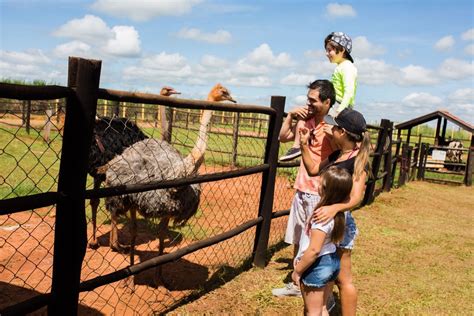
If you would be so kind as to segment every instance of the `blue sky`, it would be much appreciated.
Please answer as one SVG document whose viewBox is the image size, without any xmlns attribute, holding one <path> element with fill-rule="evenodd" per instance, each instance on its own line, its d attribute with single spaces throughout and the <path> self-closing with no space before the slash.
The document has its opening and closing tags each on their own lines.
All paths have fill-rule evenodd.
<svg viewBox="0 0 474 316">
<path fill-rule="evenodd" d="M 162 85 L 170 85 L 183 92 L 183 98 L 203 99 L 214 84 L 220 82 L 229 88 L 239 103 L 269 105 L 271 95 L 287 96 L 286 109 L 304 104 L 307 83 L 314 79 L 329 78 L 335 66 L 329 63 L 323 52 L 323 40 L 331 31 L 343 31 L 353 38 L 353 56 L 359 72 L 356 106 L 371 123 L 386 118 L 399 122 L 439 109 L 445 109 L 474 124 L 474 6 L 472 1 L 423 0 L 419 1 L 295 1 L 139 0 L 130 1 L 112 0 L 72 1 L 60 0 L 0 0 L 0 78 L 32 80 L 39 79 L 65 85 L 67 73 L 67 56 L 76 56 L 102 60 L 101 88 L 158 93 Z"/>
</svg>

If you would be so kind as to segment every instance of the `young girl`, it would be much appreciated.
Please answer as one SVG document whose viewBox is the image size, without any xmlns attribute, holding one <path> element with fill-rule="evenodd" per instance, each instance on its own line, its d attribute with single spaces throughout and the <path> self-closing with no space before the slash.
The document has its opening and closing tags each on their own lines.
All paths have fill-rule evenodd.
<svg viewBox="0 0 474 316">
<path fill-rule="evenodd" d="M 295 269 L 291 277 L 295 283 L 300 285 L 304 302 L 304 315 L 320 315 L 324 312 L 327 313 L 326 303 L 328 294 L 331 289 L 326 285 L 336 279 L 340 269 L 340 260 L 336 253 L 336 244 L 342 240 L 345 226 L 345 217 L 343 213 L 338 213 L 335 218 L 324 224 L 320 224 L 308 222 L 308 228 L 306 232 L 301 234 L 300 245 L 300 250 L 295 259 Z M 333 166 L 325 171 L 321 177 L 320 195 L 321 199 L 317 207 L 334 204 L 346 201 L 349 197 L 352 186 L 352 177 L 348 171 L 344 169 Z"/>
<path fill-rule="evenodd" d="M 331 78 L 336 94 L 336 103 L 331 110 L 330 114 L 336 117 L 346 108 L 353 108 L 355 102 L 357 71 L 353 59 L 350 54 L 352 50 L 352 41 L 350 37 L 344 33 L 340 32 L 334 32 L 325 37 L 324 46 L 326 51 L 326 55 L 331 63 L 337 64 Z M 284 156 L 280 157 L 279 161 L 289 161 L 301 155 L 299 144 L 299 135 L 297 134 L 293 145 Z M 311 118 L 311 114 L 310 113 L 300 117 L 297 123 L 297 131 L 300 127 L 304 127 L 304 120 Z"/>
<path fill-rule="evenodd" d="M 350 212 L 346 211 L 352 209 L 358 205 L 362 199 L 365 191 L 365 184 L 369 171 L 370 136 L 366 129 L 366 122 L 361 113 L 351 109 L 344 109 L 337 117 L 325 116 L 324 121 L 332 126 L 333 144 L 339 149 L 334 152 L 324 161 L 318 164 L 312 160 L 308 150 L 308 143 L 312 133 L 306 128 L 300 129 L 302 159 L 308 174 L 312 176 L 319 174 L 331 166 L 337 166 L 347 170 L 352 176 L 352 189 L 348 201 L 317 207 L 312 217 L 318 223 L 325 223 L 345 211 L 346 224 L 344 238 L 338 246 L 338 254 L 340 258 L 340 272 L 337 278 L 337 284 L 339 288 L 343 315 L 356 315 L 357 293 L 352 281 L 351 264 L 351 252 L 357 232 L 356 224 Z"/>
</svg>

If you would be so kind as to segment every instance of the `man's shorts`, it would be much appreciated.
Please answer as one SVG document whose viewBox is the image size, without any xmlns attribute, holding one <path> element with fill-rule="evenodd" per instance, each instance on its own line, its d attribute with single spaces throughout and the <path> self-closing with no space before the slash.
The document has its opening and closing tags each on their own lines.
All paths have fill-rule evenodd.
<svg viewBox="0 0 474 316">
<path fill-rule="evenodd" d="M 288 219 L 287 228 L 284 241 L 289 244 L 299 244 L 300 237 L 305 228 L 307 218 L 311 216 L 316 206 L 320 200 L 320 196 L 315 194 L 305 193 L 297 190 L 291 205 L 290 212 Z"/>
</svg>

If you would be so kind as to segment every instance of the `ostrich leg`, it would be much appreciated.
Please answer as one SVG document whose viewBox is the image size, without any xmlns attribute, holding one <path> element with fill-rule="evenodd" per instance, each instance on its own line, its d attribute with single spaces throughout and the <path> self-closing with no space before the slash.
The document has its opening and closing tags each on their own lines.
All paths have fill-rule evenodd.
<svg viewBox="0 0 474 316">
<path fill-rule="evenodd" d="M 111 212 L 111 223 L 110 242 L 110 247 L 113 251 L 122 252 L 123 252 L 124 248 L 119 242 L 118 239 L 118 224 L 117 226 L 118 221 L 118 217 L 116 213 L 115 212 Z"/>
<path fill-rule="evenodd" d="M 97 249 L 99 247 L 96 235 L 97 225 L 97 210 L 99 205 L 100 199 L 94 198 L 90 200 L 91 209 L 92 215 L 91 213 L 92 220 L 92 239 L 89 243 L 89 248 L 93 249 Z M 96 178 L 94 180 L 94 190 L 100 188 L 102 181 Z"/>
<path fill-rule="evenodd" d="M 168 227 L 170 219 L 169 217 L 165 217 L 163 218 L 162 218 L 158 226 L 158 230 L 159 230 L 158 234 L 159 244 L 158 252 L 158 256 L 161 256 L 164 252 L 165 245 L 164 244 L 166 238 L 169 234 L 169 230 Z M 158 280 L 161 280 L 163 284 L 167 287 L 162 277 L 162 265 L 159 266 L 155 268 L 155 284 L 158 284 Z"/>
<path fill-rule="evenodd" d="M 135 208 L 131 208 L 133 209 L 130 209 L 130 221 L 131 219 L 130 228 L 130 233 L 131 237 L 130 244 L 130 266 L 133 266 L 134 264 L 135 247 L 137 231 L 137 226 L 136 215 L 137 211 Z"/>
</svg>

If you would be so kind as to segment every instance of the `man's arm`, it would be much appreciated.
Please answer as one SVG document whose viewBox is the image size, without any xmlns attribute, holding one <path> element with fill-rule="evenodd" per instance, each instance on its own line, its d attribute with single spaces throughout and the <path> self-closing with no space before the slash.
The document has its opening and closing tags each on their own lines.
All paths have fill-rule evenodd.
<svg viewBox="0 0 474 316">
<path fill-rule="evenodd" d="M 283 123 L 280 131 L 279 138 L 280 142 L 285 143 L 285 142 L 294 141 L 296 133 L 296 123 L 293 127 L 292 119 L 304 120 L 308 118 L 308 107 L 299 107 L 289 112 Z"/>
</svg>

